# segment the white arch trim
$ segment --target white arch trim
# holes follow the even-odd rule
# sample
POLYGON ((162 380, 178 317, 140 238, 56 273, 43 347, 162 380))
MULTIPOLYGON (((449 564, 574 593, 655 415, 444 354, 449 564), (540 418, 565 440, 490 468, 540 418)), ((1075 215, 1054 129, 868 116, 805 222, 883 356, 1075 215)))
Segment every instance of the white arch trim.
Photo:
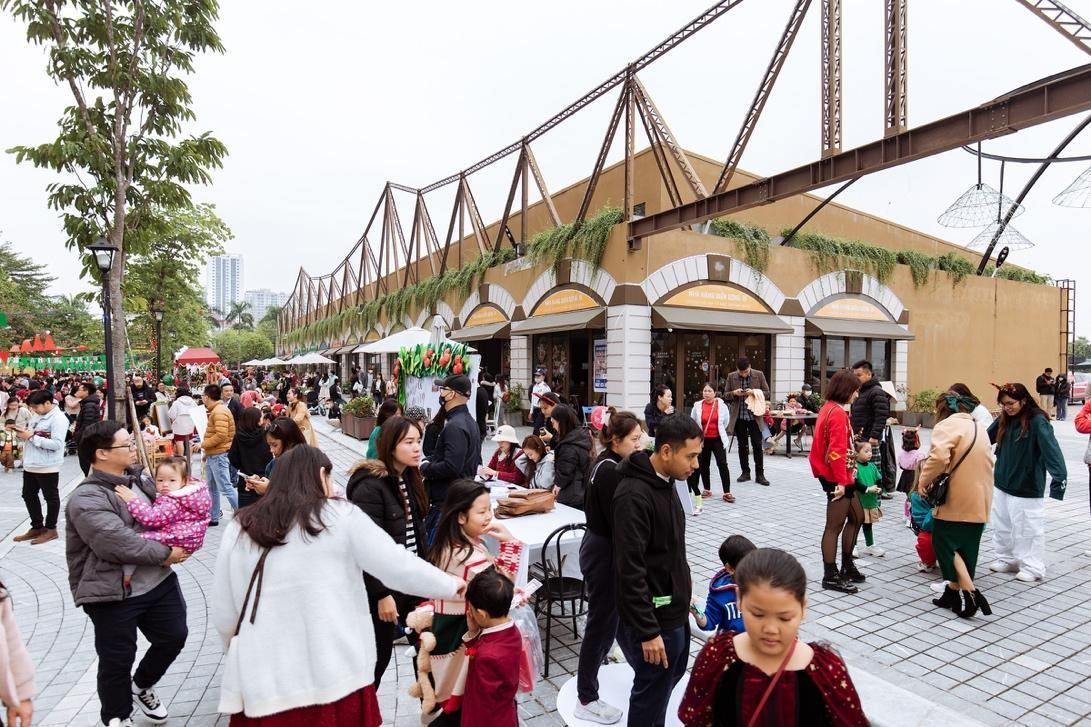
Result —
MULTIPOLYGON (((640 284, 648 300, 653 303, 680 287, 691 283, 706 282, 710 279, 708 254, 700 254, 676 260, 663 266, 650 274, 640 284)), ((732 258, 730 262, 729 282, 747 290, 765 303, 775 315, 779 312, 786 298, 780 288, 767 277, 742 261, 732 258)))
MULTIPOLYGON (((803 309, 809 314, 815 309, 820 302, 834 295, 847 294, 846 278, 845 271, 836 271, 819 277, 801 290, 797 297, 803 309)), ((893 321, 899 321, 906 307, 895 293, 876 278, 865 273, 862 277, 861 295, 872 299, 888 313, 893 321)))
MULTIPOLYGON (((594 291, 608 304, 617 286, 617 282, 609 273, 602 269, 595 271, 589 263, 581 260, 571 260, 571 266, 570 283, 580 284, 594 291)), ((523 313, 529 316, 535 307, 556 284, 552 270, 547 270, 540 275, 530 287, 522 303, 523 313)))

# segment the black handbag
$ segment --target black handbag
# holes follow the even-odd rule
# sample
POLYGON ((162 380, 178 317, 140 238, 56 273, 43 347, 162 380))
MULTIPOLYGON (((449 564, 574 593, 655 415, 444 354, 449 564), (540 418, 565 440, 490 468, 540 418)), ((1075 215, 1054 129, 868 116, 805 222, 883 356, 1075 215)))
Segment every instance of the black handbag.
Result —
POLYGON ((963 454, 955 465, 950 470, 939 475, 931 484, 923 495, 926 502, 933 507, 937 507, 944 504, 947 498, 950 480, 951 475, 955 472, 972 450, 976 442, 978 431, 978 427, 976 421, 974 423, 974 434, 970 446, 963 454))

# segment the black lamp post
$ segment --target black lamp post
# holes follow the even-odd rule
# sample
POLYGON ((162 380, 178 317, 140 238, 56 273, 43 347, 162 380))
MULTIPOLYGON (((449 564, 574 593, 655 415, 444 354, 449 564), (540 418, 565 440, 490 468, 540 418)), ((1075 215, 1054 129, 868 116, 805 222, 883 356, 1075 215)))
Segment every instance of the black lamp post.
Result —
POLYGON ((109 282, 108 276, 112 266, 113 259, 117 249, 104 238, 100 238, 93 244, 88 246, 88 250, 93 254, 95 263, 101 273, 103 293, 103 312, 104 340, 106 355, 106 378, 108 387, 107 406, 107 418, 115 421, 114 383, 112 377, 112 345, 109 282))
POLYGON ((155 345, 156 349, 155 372, 155 384, 157 388, 161 379, 161 328, 164 315, 163 305, 161 301, 156 301, 152 307, 152 311, 155 321, 155 345))

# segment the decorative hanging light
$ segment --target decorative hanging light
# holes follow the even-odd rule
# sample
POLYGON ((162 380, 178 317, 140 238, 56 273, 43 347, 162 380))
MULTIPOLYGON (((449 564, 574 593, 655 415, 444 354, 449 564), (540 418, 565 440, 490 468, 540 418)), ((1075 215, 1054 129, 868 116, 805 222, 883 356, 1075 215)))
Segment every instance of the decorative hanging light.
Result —
POLYGON ((1091 167, 1089 167, 1066 188, 1052 199, 1053 204, 1060 206, 1079 208, 1086 208, 1091 207, 1091 167))
MULTIPOLYGON (((1012 250, 1032 249, 1036 245, 1028 239, 1024 235, 1009 225, 1004 228, 997 241, 998 246, 1005 246, 1012 250)), ((1000 226, 1000 222, 993 221, 966 245, 972 249, 983 249, 989 245, 1000 226)))
MULTIPOLYGON (((1014 206, 1014 201, 1003 193, 1003 163, 1001 167, 1000 192, 982 181, 982 160, 980 144, 977 144, 977 183, 957 198, 936 221, 941 225, 958 228, 981 227, 996 219, 1001 218, 1014 206)), ((1017 216, 1025 210, 1020 204, 1013 215, 1017 216)))

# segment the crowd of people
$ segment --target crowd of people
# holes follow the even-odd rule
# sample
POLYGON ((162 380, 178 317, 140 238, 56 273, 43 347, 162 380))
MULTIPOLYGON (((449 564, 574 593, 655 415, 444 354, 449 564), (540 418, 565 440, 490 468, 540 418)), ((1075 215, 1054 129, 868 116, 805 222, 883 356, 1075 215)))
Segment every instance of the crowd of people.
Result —
MULTIPOLYGON (((65 545, 72 596, 94 628, 102 725, 127 726, 135 713, 162 723, 169 711, 154 689, 187 642, 186 603, 174 567, 203 547, 208 529, 230 516, 217 552, 211 618, 227 653, 218 705, 234 725, 381 724, 378 688, 401 637, 429 659, 418 690, 426 723, 515 725, 523 641, 509 611, 527 600, 514 583, 524 545, 494 516, 490 484, 499 483, 551 491, 559 503, 582 510, 587 521, 578 556, 588 611, 579 649, 576 717, 603 724, 662 725, 673 688, 691 673, 678 716, 685 725, 753 724, 788 707, 839 726, 868 723, 843 660, 827 646, 797 639, 806 606, 806 575, 795 557, 731 533, 719 547, 721 565, 703 601, 695 597, 687 557, 685 512, 674 483, 686 483, 697 515, 711 492, 710 464, 716 463, 725 503, 736 503, 726 457, 732 435, 739 447, 740 481, 769 486, 763 461, 772 440, 800 435, 803 425, 784 421, 774 434, 766 419, 771 395, 766 377, 742 356, 721 387, 710 382, 687 414, 675 410, 671 389, 657 387, 643 417, 611 410, 596 429, 534 372, 531 434, 520 439, 513 426, 496 422, 494 455, 482 464, 483 422, 507 384, 489 376, 470 413, 473 386, 465 374, 436 380, 437 415, 400 404, 380 372, 355 371, 348 387, 332 371, 295 376, 218 372, 193 388, 182 376, 169 387, 134 374, 128 383, 137 418, 135 427, 105 419, 101 379, 39 375, 0 381, 0 404, 12 445, 9 469, 21 468, 30 529, 14 538, 37 546, 58 538, 59 478, 66 453, 74 450, 86 477, 65 501, 65 545), (378 420, 364 457, 339 487, 310 417, 345 398, 344 389, 376 399, 378 420), (628 705, 610 705, 599 695, 599 670, 616 643, 635 674, 628 705), (169 426, 169 453, 144 470, 137 450, 163 439, 159 424, 169 426), (716 633, 689 669, 691 626, 716 633), (136 664, 138 630, 151 645, 136 664), (160 400, 166 423, 151 412, 160 400)), ((943 580, 933 604, 966 619, 993 607, 974 581, 985 524, 990 523, 996 560, 987 567, 1029 584, 1045 576, 1044 497, 1064 497, 1068 473, 1051 425, 1047 401, 1017 382, 997 385, 997 417, 964 384, 951 384, 935 401, 936 423, 926 452, 915 429, 905 428, 897 453, 889 426, 890 402, 866 360, 831 376, 819 401, 807 386, 788 398, 814 430, 808 463, 826 497, 822 588, 851 595, 867 580, 855 565, 856 553, 883 557, 874 529, 895 489, 905 494, 904 517, 915 534, 921 571, 941 570, 943 580)), ((30 724, 34 673, 0 585, 0 696, 12 724, 30 724)), ((1091 404, 1075 419, 1078 432, 1091 433, 1091 404)))

